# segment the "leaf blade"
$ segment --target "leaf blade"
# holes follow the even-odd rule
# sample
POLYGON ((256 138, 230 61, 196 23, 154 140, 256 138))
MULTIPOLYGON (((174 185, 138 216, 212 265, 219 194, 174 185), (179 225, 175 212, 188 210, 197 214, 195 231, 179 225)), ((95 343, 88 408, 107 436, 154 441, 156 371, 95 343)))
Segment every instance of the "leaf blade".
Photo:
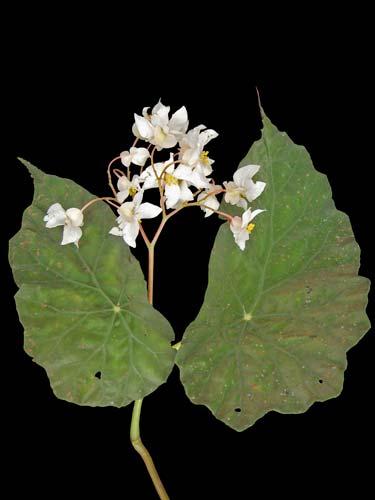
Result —
MULTIPOLYGON (((267 183, 266 190, 252 207, 268 209, 256 221, 256 228, 243 254, 235 245, 227 224, 220 228, 211 256, 208 287, 204 304, 197 318, 188 328, 177 357, 182 382, 189 397, 196 403, 208 406, 215 416, 236 430, 244 430, 269 411, 275 410, 284 413, 297 413, 305 411, 316 401, 324 401, 341 393, 347 352, 367 331, 369 323, 365 313, 368 280, 357 276, 360 254, 347 215, 336 210, 326 176, 316 171, 305 148, 295 145, 284 132, 279 132, 262 111, 263 124, 262 137, 252 147, 240 165, 261 164, 260 178, 267 183)), ((233 207, 224 206, 224 210, 233 213, 233 207)))
POLYGON ((166 319, 147 302, 146 286, 140 266, 123 241, 108 234, 109 229, 114 225, 114 214, 103 202, 97 202, 85 215, 84 236, 81 241, 79 250, 73 245, 61 246, 61 228, 45 229, 42 218, 50 204, 58 199, 65 208, 81 206, 93 196, 72 181, 45 174, 28 162, 22 161, 34 179, 35 189, 33 202, 25 212, 21 229, 10 241, 10 260, 15 280, 20 289, 15 296, 21 322, 25 328, 25 349, 47 372, 56 397, 80 404, 95 406, 123 406, 150 393, 166 380, 174 364, 174 352, 170 345, 174 333, 166 319))

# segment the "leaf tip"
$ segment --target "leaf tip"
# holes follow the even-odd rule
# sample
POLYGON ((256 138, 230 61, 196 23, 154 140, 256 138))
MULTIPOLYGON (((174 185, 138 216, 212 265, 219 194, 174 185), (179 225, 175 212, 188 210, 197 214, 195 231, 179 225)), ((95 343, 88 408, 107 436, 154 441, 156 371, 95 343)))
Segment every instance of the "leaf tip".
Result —
POLYGON ((267 118, 263 108, 262 105, 260 96, 260 92, 258 88, 259 87, 255 87, 257 95, 258 104, 260 112, 263 121, 265 117, 266 118, 267 118))
POLYGON ((28 171, 30 175, 34 180, 35 178, 39 172, 40 172, 38 168, 33 165, 28 161, 21 157, 17 157, 17 159, 28 171))
POLYGON ((266 114, 262 105, 261 100, 259 89, 256 87, 257 96, 259 109, 262 121, 263 126, 263 130, 266 127, 271 127, 271 129, 277 129, 273 123, 271 121, 266 114))

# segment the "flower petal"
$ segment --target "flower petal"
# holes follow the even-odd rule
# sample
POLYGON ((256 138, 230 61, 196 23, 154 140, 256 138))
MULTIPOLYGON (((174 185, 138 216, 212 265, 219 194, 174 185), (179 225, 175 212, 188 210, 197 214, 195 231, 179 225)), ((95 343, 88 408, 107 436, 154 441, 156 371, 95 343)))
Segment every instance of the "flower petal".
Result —
POLYGON ((124 151, 120 153, 120 156, 121 162, 124 166, 129 167, 132 161, 132 156, 130 152, 128 151, 124 151))
POLYGON ((123 176, 119 178, 117 182, 117 187, 119 191, 123 191, 130 188, 131 184, 131 183, 126 176, 123 176))
POLYGON ((129 194, 129 190, 128 188, 121 191, 119 191, 116 195, 116 197, 119 203, 122 203, 128 198, 129 194))
POLYGON ((109 232, 109 234, 111 234, 117 236, 121 236, 123 235, 123 231, 117 227, 113 227, 109 232))
POLYGON ((184 164, 179 164, 175 170, 174 169, 173 175, 178 179, 183 180, 190 181, 193 171, 192 167, 189 166, 184 164))
POLYGON ((188 118, 187 111, 185 107, 186 106, 183 106, 177 110, 172 116, 169 122, 169 127, 172 132, 180 132, 180 134, 182 134, 186 132, 188 125, 188 118))
POLYGON ((132 163, 139 166, 144 166, 146 161, 149 157, 149 151, 145 148, 137 148, 134 147, 130 148, 130 153, 132 156, 132 163))
POLYGON ((194 197, 192 191, 189 189, 186 181, 182 181, 179 183, 180 191, 180 200, 185 201, 190 201, 194 199, 194 197))
POLYGON ((171 184, 171 185, 166 184, 165 188, 166 204, 167 209, 172 208, 177 204, 180 198, 180 189, 179 185, 175 184, 171 184))
POLYGON ((64 225, 66 218, 66 213, 60 203, 55 203, 49 207, 47 211, 47 215, 43 218, 44 222, 46 222, 46 227, 49 228, 53 228, 62 225, 64 225))
POLYGON ((168 149, 173 147, 176 146, 177 142, 178 142, 176 137, 172 134, 168 133, 169 134, 161 133, 160 131, 160 133, 157 140, 151 142, 156 145, 158 150, 165 148, 168 149))
POLYGON ((246 193, 246 197, 249 202, 255 201, 254 200, 261 195, 264 190, 267 183, 260 181, 254 183, 251 179, 251 181, 247 186, 246 193))
POLYGON ((253 211, 252 213, 251 208, 248 208, 242 215, 242 228, 246 228, 249 223, 255 216, 253 216, 253 211))
POLYGON ((162 209, 158 206, 147 202, 140 205, 136 213, 137 217, 139 217, 139 219, 148 219, 156 217, 162 212, 162 209))
POLYGON ((66 211, 66 215, 69 220, 73 226, 77 227, 83 225, 83 214, 81 210, 77 208, 70 208, 66 211))
POLYGON ((235 172, 233 178, 235 183, 240 186, 244 186, 246 182, 246 180, 250 179, 259 171, 260 167, 259 165, 248 165, 240 168, 235 172))
POLYGON ((133 201, 135 209, 137 209, 141 203, 143 198, 143 190, 139 190, 135 195, 133 199, 133 201))
POLYGON ((160 99, 159 98, 159 102, 153 107, 152 111, 152 115, 157 115, 164 121, 168 121, 168 115, 171 107, 163 105, 160 99))
POLYGON ((236 234, 242 230, 242 221, 241 217, 237 216, 233 216, 230 223, 230 229, 234 235, 235 234, 236 234))
POLYGON ((186 177, 182 179, 187 181, 192 185, 199 189, 203 189, 208 188, 210 184, 208 179, 203 175, 203 173, 196 169, 193 169, 184 165, 179 165, 174 173, 175 177, 180 178, 186 177), (186 169, 182 171, 182 166, 186 169), (190 169, 190 174, 188 170, 187 169, 190 169), (180 169, 181 166, 181 171, 180 169))
POLYGON ((246 231, 242 231, 234 236, 235 242, 243 252, 244 248, 245 249, 246 240, 247 242, 249 239, 249 233, 246 231))
POLYGON ((142 113, 143 117, 148 118, 146 117, 150 114, 148 113, 149 107, 145 107, 142 109, 142 113))
POLYGON ((219 135, 215 130, 211 129, 207 129, 207 130, 202 131, 199 136, 199 143, 201 146, 205 146, 208 142, 215 138, 219 135))
POLYGON ((141 138, 148 140, 152 138, 153 134, 153 128, 149 121, 147 119, 136 114, 134 114, 135 124, 141 138))
POLYGON ((213 210, 218 210, 220 204, 215 195, 210 196, 207 198, 205 198, 207 196, 207 192, 203 192, 198 195, 197 200, 199 201, 203 199, 204 197, 203 205, 205 205, 206 206, 201 206, 201 208, 205 213, 205 217, 207 217, 213 214, 213 210), (212 210, 209 209, 211 208, 212 210))
POLYGON ((82 231, 80 227, 76 227, 70 224, 68 224, 64 226, 63 234, 63 238, 61 244, 62 245, 66 245, 72 243, 76 244, 76 246, 78 246, 78 242, 82 235, 82 231))
POLYGON ((131 247, 135 248, 136 246, 136 239, 138 235, 139 231, 139 224, 137 220, 133 220, 132 222, 126 224, 123 229, 122 234, 124 241, 131 247))
POLYGON ((249 220, 249 222, 252 220, 259 214, 266 211, 267 210, 261 209, 257 209, 252 212, 251 217, 249 220))

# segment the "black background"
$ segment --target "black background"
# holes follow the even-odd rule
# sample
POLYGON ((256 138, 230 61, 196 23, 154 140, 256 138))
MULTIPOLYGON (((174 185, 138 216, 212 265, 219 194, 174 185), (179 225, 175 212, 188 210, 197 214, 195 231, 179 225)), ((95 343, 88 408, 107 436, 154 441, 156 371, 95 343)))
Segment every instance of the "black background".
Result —
MULTIPOLYGON (((107 193, 105 170, 108 161, 130 145, 133 112, 140 112, 143 106, 156 104, 159 97, 174 110, 186 104, 191 126, 203 123, 221 133, 210 145, 210 154, 216 159, 215 170, 217 183, 229 178, 260 132, 260 123, 255 87, 259 89, 264 108, 271 120, 297 143, 306 146, 318 170, 328 175, 337 207, 349 214, 362 254, 361 274, 371 278, 370 258, 373 254, 371 210, 373 160, 366 121, 368 99, 367 72, 360 39, 354 46, 343 31, 319 47, 314 43, 301 46, 302 27, 287 45, 282 32, 270 49, 259 55, 264 46, 264 34, 252 37, 251 27, 241 35, 232 35, 230 49, 225 43, 225 33, 218 31, 212 41, 204 37, 197 49, 165 35, 165 26, 152 29, 146 49, 137 47, 139 39, 126 31, 127 19, 117 40, 105 40, 98 24, 83 36, 81 23, 68 23, 56 32, 52 16, 40 32, 30 28, 17 29, 12 50, 13 77, 6 99, 10 105, 15 150, 3 178, 3 190, 11 195, 2 218, 6 240, 19 229, 22 213, 32 198, 32 184, 28 175, 15 159, 16 155, 26 158, 46 172, 71 178, 99 196, 107 193)), ((141 426, 143 440, 149 448, 172 499, 195 498, 257 498, 256 492, 301 498, 307 490, 311 494, 337 494, 352 485, 360 492, 369 484, 366 453, 373 447, 372 412, 374 338, 370 333, 348 353, 349 367, 345 375, 344 391, 337 399, 315 404, 303 415, 268 414, 245 432, 237 433, 215 419, 205 407, 191 404, 184 394, 176 368, 166 383, 144 401, 141 426)), ((68 496, 102 494, 107 498, 157 498, 142 463, 130 446, 128 435, 132 408, 89 408, 76 406, 54 398, 45 372, 22 351, 22 332, 12 299, 16 289, 7 266, 4 303, 11 321, 3 332, 11 346, 6 384, 12 390, 6 414, 11 418, 6 432, 11 438, 8 467, 20 480, 12 483, 14 493, 25 484, 41 498, 50 498, 56 493, 68 496)), ((204 220, 200 211, 191 209, 176 216, 166 228, 158 244, 155 284, 155 306, 170 320, 178 339, 199 311, 207 282, 207 262, 219 223, 214 217, 204 220)), ((141 240, 135 253, 146 270, 146 255, 141 240)))

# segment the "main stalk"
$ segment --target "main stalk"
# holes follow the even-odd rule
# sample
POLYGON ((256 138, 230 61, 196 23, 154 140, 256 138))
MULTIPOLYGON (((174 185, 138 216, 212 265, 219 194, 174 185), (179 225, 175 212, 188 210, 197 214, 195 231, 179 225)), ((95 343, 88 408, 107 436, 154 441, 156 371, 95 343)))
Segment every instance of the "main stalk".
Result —
MULTIPOLYGON (((161 500, 169 500, 169 497, 162 483, 150 454, 142 442, 140 435, 140 425, 139 427, 141 410, 143 400, 141 399, 134 402, 130 433, 130 438, 133 446, 140 455, 142 457, 155 488, 161 500)), ((154 272, 154 251, 155 243, 147 244, 148 250, 148 300, 151 305, 153 304, 153 294, 154 272)))

